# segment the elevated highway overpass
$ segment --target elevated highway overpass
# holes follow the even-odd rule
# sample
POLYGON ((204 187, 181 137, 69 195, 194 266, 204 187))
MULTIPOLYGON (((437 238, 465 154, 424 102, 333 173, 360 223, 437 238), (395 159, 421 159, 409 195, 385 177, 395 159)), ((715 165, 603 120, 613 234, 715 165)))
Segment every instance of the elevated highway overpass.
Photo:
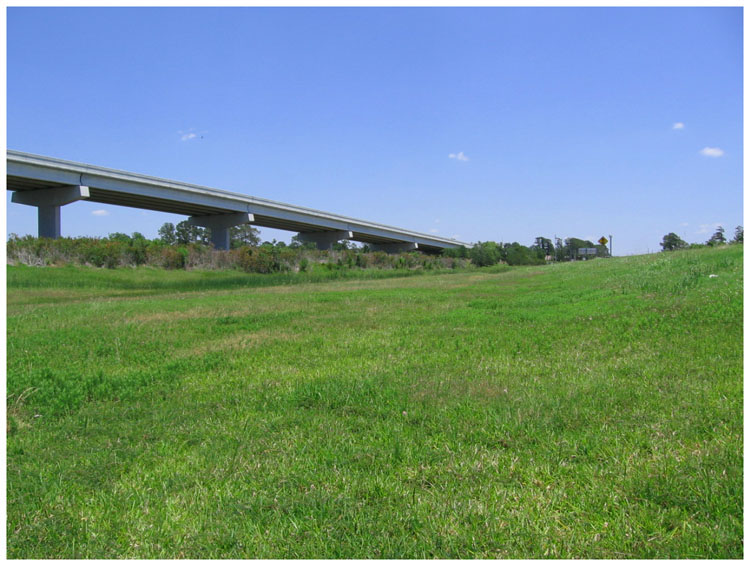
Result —
POLYGON ((219 249, 229 249, 229 227, 248 223, 253 225, 297 232, 301 240, 315 243, 319 249, 328 249, 339 240, 353 240, 369 244, 373 249, 391 252, 414 250, 433 252, 471 244, 280 202, 202 186, 16 151, 7 150, 7 190, 13 191, 12 202, 38 207, 39 237, 60 238, 62 206, 81 200, 186 215, 190 224, 211 228, 213 246, 219 249))

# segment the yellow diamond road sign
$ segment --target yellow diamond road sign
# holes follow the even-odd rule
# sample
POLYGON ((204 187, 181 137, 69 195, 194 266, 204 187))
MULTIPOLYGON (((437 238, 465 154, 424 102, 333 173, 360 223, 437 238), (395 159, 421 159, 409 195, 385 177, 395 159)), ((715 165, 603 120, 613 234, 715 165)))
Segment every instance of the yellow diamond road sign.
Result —
POLYGON ((606 237, 601 237, 598 241, 601 245, 605 245, 609 242, 608 241, 606 237))

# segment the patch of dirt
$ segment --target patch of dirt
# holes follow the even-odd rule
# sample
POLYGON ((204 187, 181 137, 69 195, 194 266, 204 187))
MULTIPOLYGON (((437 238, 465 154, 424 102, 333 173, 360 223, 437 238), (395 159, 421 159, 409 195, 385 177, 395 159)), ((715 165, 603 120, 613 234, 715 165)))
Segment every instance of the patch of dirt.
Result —
POLYGON ((445 405, 449 402, 468 397, 485 402, 508 396, 508 386, 486 379, 461 380, 457 378, 438 379, 432 378, 421 378, 412 383, 409 389, 409 396, 416 401, 432 403, 439 406, 445 405))
POLYGON ((181 350, 177 352, 178 357, 202 355, 213 352, 232 350, 243 350, 253 348, 274 340, 284 340, 289 341, 297 339, 301 337, 302 333, 283 332, 265 329, 252 332, 244 332, 230 335, 218 340, 208 341, 194 346, 189 349, 181 350))

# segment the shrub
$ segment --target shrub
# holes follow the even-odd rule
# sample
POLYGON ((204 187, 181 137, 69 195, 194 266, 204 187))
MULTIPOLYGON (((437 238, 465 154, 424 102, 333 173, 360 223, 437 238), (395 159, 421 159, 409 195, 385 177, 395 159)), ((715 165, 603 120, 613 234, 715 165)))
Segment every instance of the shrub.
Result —
POLYGON ((177 249, 173 247, 165 247, 160 250, 159 259, 159 266, 168 269, 182 269, 185 264, 185 256, 177 249))
POLYGON ((388 255, 384 252, 380 251, 372 252, 373 265, 377 266, 382 268, 389 265, 389 260, 388 255))

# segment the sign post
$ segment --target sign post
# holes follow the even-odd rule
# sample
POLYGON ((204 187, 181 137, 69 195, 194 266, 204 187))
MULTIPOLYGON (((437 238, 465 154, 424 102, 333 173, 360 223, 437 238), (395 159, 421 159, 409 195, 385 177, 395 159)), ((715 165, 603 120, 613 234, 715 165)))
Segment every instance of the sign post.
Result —
MULTIPOLYGON (((608 241, 606 237, 602 236, 598 241, 598 243, 604 246, 608 243, 608 241)), ((612 254, 611 253, 611 245, 610 248, 610 258, 612 254)), ((611 237, 610 235, 610 239, 611 241, 611 237)))

